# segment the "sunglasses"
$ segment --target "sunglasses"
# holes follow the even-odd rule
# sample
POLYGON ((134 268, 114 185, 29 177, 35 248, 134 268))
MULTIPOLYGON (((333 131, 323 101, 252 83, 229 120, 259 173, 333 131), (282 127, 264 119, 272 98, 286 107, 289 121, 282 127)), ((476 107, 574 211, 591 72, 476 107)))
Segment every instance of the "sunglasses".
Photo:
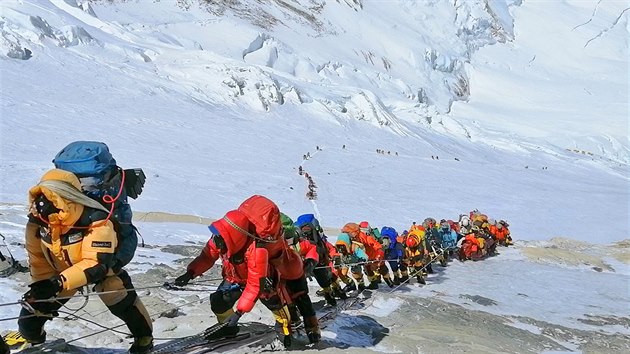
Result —
POLYGON ((62 210, 55 207, 53 203, 46 198, 43 194, 40 194, 33 202, 32 206, 42 218, 47 219, 52 214, 57 213, 62 210))

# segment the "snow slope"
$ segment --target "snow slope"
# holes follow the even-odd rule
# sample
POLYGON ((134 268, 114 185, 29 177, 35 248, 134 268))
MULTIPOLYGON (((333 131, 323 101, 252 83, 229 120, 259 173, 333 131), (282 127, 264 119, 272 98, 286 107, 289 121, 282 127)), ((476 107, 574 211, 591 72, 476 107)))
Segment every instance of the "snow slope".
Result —
POLYGON ((577 1, 573 2, 528 2, 513 10, 517 40, 506 46, 489 46, 480 49, 471 62, 471 100, 463 104, 454 104, 453 115, 467 121, 475 120, 486 126, 490 125, 499 130, 518 131, 525 136, 542 138, 559 146, 588 152, 627 163, 628 128, 628 29, 627 2, 577 1))
MULTIPOLYGON (((618 353, 630 350, 630 321, 626 310, 630 304, 627 294, 630 277, 630 265, 605 258, 606 269, 596 272, 588 262, 575 265, 564 264, 553 258, 535 261, 525 256, 532 249, 554 251, 557 256, 572 249, 572 244, 557 240, 552 243, 519 241, 514 248, 499 248, 500 255, 480 262, 452 262, 445 268, 434 266, 436 273, 428 276, 428 285, 420 287, 413 282, 392 291, 386 287, 365 294, 356 306, 339 314, 323 331, 325 341, 318 347, 327 352, 384 352, 461 353, 472 352, 505 353, 539 353, 545 351, 618 353)), ((165 281, 171 281, 184 271, 184 267, 202 248, 208 237, 206 226, 197 224, 137 222, 144 237, 145 247, 139 247, 133 262, 127 267, 144 302, 153 316, 156 338, 171 338, 193 334, 215 323, 206 296, 220 280, 216 269, 196 280, 202 283, 189 286, 187 291, 175 291, 158 288, 165 281)), ((87 323, 85 318, 107 326, 119 324, 97 298, 91 298, 85 307, 81 297, 70 301, 62 317, 72 313, 80 317, 69 320, 54 320, 46 326, 50 337, 72 339, 87 336, 73 344, 89 348, 89 354, 122 353, 128 342, 122 334, 103 331, 97 324, 87 323)), ((24 216, 18 207, 0 206, 0 225, 18 259, 24 259, 23 251, 16 247, 24 228, 18 221, 24 216)), ((27 286, 28 278, 25 273, 8 279, 0 278, 4 290, 0 296, 0 304, 16 301, 27 286)), ((587 247, 586 254, 614 255, 616 251, 630 254, 627 244, 600 246, 580 244, 576 247, 587 247)), ((260 304, 242 320, 272 323, 271 315, 260 304)), ((18 316, 19 306, 0 306, 0 318, 18 316)), ((0 321, 0 331, 15 329, 15 321, 0 321)), ((311 295, 317 306, 321 306, 323 299, 315 295, 316 284, 311 282, 311 295)))

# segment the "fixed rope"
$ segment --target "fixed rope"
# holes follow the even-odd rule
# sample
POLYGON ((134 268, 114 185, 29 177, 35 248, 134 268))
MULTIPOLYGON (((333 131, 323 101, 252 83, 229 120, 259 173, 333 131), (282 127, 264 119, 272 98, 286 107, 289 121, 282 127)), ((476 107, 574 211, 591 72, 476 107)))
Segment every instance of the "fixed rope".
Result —
POLYGON ((334 268, 351 266, 358 265, 362 265, 371 263, 386 262, 394 261, 398 261, 398 259, 385 259, 381 260, 371 260, 352 263, 341 263, 338 265, 331 265, 319 266, 312 268, 315 269, 334 268))

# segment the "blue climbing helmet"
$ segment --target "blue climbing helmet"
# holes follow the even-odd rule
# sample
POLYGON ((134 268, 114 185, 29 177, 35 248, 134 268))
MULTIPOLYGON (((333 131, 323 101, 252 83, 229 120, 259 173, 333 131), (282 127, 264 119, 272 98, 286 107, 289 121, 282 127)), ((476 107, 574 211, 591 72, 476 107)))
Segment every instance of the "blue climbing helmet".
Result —
POLYGON ((325 240, 325 236, 317 218, 312 214, 303 214, 298 217, 295 223, 296 228, 297 228, 302 236, 303 237, 314 242, 319 243, 323 240, 325 240))
POLYGON ((298 217, 295 223, 296 227, 300 227, 306 224, 310 224, 315 227, 319 229, 321 228, 319 222, 316 217, 312 214, 303 214, 298 217))
POLYGON ((397 232, 393 227, 383 226, 380 232, 383 240, 384 246, 386 242, 387 244, 388 249, 394 249, 396 246, 398 233, 397 232), (387 239, 387 241, 384 240, 387 239))

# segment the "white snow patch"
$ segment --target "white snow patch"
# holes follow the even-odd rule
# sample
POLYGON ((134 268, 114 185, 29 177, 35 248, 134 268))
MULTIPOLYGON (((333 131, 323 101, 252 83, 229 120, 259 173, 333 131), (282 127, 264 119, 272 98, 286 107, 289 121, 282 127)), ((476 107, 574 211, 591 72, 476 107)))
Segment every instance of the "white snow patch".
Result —
POLYGON ((376 298, 375 300, 371 302, 369 307, 357 311, 355 312, 361 313, 365 313, 373 316, 380 317, 385 317, 389 315, 401 307, 404 303, 404 301, 394 296, 384 296, 380 294, 375 294, 376 298))
POLYGON ((542 332, 540 328, 534 325, 529 324, 513 320, 512 321, 512 322, 508 324, 513 327, 525 330, 535 334, 541 334, 542 332))

